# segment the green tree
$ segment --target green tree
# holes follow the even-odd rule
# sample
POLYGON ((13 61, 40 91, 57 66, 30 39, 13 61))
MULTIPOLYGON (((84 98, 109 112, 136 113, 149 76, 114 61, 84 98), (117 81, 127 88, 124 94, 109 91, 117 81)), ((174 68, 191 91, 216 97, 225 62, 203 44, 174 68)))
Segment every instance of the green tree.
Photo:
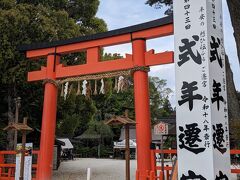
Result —
POLYGON ((168 98, 172 91, 171 89, 166 87, 167 83, 167 81, 159 78, 157 77, 149 77, 149 81, 150 97, 150 102, 151 114, 152 122, 154 122, 161 117, 166 117, 170 115, 171 113, 171 109, 172 109, 169 101, 168 98))
MULTIPOLYGON (((41 102, 42 92, 36 89, 41 89, 40 84, 27 84, 26 77, 26 72, 41 67, 34 62, 27 61, 24 56, 17 51, 17 46, 21 44, 40 41, 48 41, 56 39, 67 38, 79 35, 79 28, 74 21, 69 18, 66 12, 62 11, 52 11, 40 5, 38 6, 34 6, 26 4, 18 4, 9 9, 2 9, 0 12, 0 45, 1 43, 0 52, 0 81, 1 87, 5 87, 3 93, 8 98, 3 98, 1 103, 6 103, 8 105, 7 112, 7 116, 4 116, 3 120, 5 125, 14 120, 14 97, 21 96, 23 100, 21 111, 22 111, 21 115, 27 115, 38 118, 32 113, 36 107, 41 110, 39 106, 43 103, 36 103, 41 102), (61 23, 56 23, 61 19, 61 23)), ((8 135, 8 139, 10 146, 10 150, 12 147, 12 136, 10 132, 8 135)), ((35 121, 29 121, 30 125, 35 121)), ((5 111, 0 113, 6 113, 5 111)))
POLYGON ((87 130, 89 134, 97 134, 101 135, 101 137, 102 139, 107 138, 111 138, 113 135, 111 128, 107 125, 104 124, 103 121, 97 121, 93 119, 93 120, 90 121, 88 125, 89 125, 88 130, 87 130))
POLYGON ((238 8, 239 6, 240 8, 240 1, 238 0, 227 0, 227 2, 228 6, 231 19, 232 24, 234 31, 234 35, 236 42, 238 56, 238 60, 240 63, 240 17, 239 19, 240 15, 240 12, 238 8))
POLYGON ((165 98, 161 109, 160 108, 161 116, 162 117, 169 117, 174 112, 170 102, 168 98, 165 98))
POLYGON ((20 3, 25 3, 35 5, 33 6, 42 5, 49 8, 49 9, 53 9, 57 11, 64 11, 68 14, 70 18, 74 19, 77 24, 80 25, 81 31, 84 34, 89 34, 106 31, 106 26, 105 22, 101 19, 100 19, 95 16, 97 12, 99 4, 99 0, 70 0, 72 1, 66 0, 47 0, 49 1, 43 0, 18 0, 17 3, 22 4, 20 3))
POLYGON ((167 7, 167 11, 166 9, 165 14, 169 14, 168 15, 172 13, 173 9, 173 8, 172 4, 173 0, 147 0, 146 3, 147 4, 151 6, 155 6, 153 7, 158 8, 167 7))
MULTIPOLYGON (((103 95, 93 96, 93 99, 98 110, 101 115, 101 116, 104 120, 112 115, 123 115, 126 108, 131 110, 129 112, 130 117, 134 119, 135 116, 134 111, 134 100, 133 81, 130 77, 128 80, 133 85, 129 85, 127 89, 123 92, 118 93, 114 91, 111 91, 111 93, 103 95)), ((162 116, 167 116, 167 114, 163 111, 160 110, 165 108, 166 111, 166 103, 169 103, 168 98, 172 91, 171 89, 166 87, 166 80, 162 80, 157 77, 149 77, 150 104, 151 116, 152 120, 160 118, 162 116), (165 115, 164 115, 160 112, 164 112, 165 115)), ((171 109, 171 104, 167 104, 170 106, 166 113, 170 114, 171 109)), ((112 78, 113 83, 111 84, 114 84, 114 80, 112 78)))
POLYGON ((88 129, 89 125, 88 125, 91 120, 93 120, 95 114, 97 109, 96 108, 91 99, 88 99, 84 96, 80 95, 76 95, 76 91, 73 91, 66 99, 65 101, 63 97, 59 97, 58 107, 57 122, 57 135, 71 138, 75 135, 79 135, 88 129))
MULTIPOLYGON (((29 120, 30 126, 40 128, 43 96, 42 85, 41 83, 27 83, 26 73, 33 70, 40 69, 40 65, 44 65, 44 59, 37 62, 26 60, 23 54, 19 53, 16 46, 23 44, 28 44, 36 42, 51 41, 70 38, 91 33, 101 32, 106 30, 106 25, 104 21, 95 17, 97 10, 98 1, 88 1, 88 4, 85 3, 86 7, 90 7, 87 14, 70 15, 66 8, 60 7, 63 2, 67 3, 70 1, 30 1, 0 0, 0 65, 0 84, 2 94, 0 97, 0 107, 7 107, 5 108, 0 108, 1 126, 5 126, 9 122, 14 121, 14 103, 13 99, 19 95, 22 99, 22 106, 20 110, 20 120, 24 116, 28 116, 29 120)), ((12 149, 12 136, 10 132, 8 135, 9 149, 12 149)), ((69 62, 70 61, 66 56, 65 61, 69 62)), ((1 145, 4 141, 0 141, 1 145)), ((77 116, 73 114, 74 117, 77 116)))
POLYGON ((238 90, 237 92, 237 98, 240 105, 240 92, 238 90))

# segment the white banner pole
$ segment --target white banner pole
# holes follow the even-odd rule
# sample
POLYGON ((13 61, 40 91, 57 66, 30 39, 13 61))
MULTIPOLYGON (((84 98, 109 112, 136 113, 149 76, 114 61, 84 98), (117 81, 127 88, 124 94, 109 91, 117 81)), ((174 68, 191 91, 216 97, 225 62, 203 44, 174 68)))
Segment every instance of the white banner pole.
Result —
POLYGON ((225 57, 223 37, 222 0, 174 0, 174 24, 175 46, 176 89, 177 140, 178 144, 178 179, 182 180, 189 179, 211 180, 230 179, 230 156, 229 143, 227 99, 226 86, 225 57))

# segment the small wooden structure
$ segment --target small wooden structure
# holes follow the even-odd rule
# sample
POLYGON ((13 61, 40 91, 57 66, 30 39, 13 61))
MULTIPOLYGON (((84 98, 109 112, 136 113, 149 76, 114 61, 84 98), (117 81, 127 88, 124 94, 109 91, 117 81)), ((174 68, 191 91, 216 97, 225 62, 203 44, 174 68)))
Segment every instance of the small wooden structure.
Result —
POLYGON ((110 119, 105 121, 105 124, 110 125, 124 125, 125 127, 125 152, 126 168, 126 180, 130 180, 130 155, 129 138, 129 125, 135 125, 136 123, 136 122, 128 117, 128 112, 126 109, 125 114, 126 115, 120 116, 114 116, 110 119))
POLYGON ((27 132, 32 131, 33 131, 33 129, 27 125, 27 118, 25 117, 23 121, 23 123, 9 123, 9 125, 2 130, 8 131, 6 130, 13 130, 22 132, 22 150, 20 150, 21 154, 21 159, 20 172, 20 176, 19 180, 23 180, 24 174, 24 168, 25 154, 26 150, 25 152, 26 136, 27 132))

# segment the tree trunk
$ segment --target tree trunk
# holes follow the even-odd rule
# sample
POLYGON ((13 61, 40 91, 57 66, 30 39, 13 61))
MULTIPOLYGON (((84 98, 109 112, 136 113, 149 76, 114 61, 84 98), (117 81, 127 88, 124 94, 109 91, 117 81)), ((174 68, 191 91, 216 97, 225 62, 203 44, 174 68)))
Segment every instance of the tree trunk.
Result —
POLYGON ((237 91, 236 91, 233 79, 233 74, 231 70, 228 58, 228 56, 226 56, 226 73, 227 91, 228 105, 229 117, 229 121, 231 140, 231 144, 233 147, 237 144, 239 143, 240 135, 239 131, 240 119, 240 107, 237 94, 237 91))
MULTIPOLYGON (((14 115, 12 107, 12 101, 13 103, 12 99, 10 91, 11 92, 9 89, 8 96, 8 123, 11 123, 15 121, 14 119, 14 115)), ((13 150, 14 146, 14 131, 11 130, 7 132, 7 143, 8 141, 7 146, 7 150, 13 150)), ((14 163, 15 161, 15 157, 14 157, 11 155, 10 154, 7 158, 7 162, 10 163, 14 163)))
MULTIPOLYGON (((240 5, 240 0, 227 0, 227 2, 231 18, 232 24, 234 31, 234 35, 236 42, 238 56, 239 58, 240 56, 240 17, 239 19, 240 15, 240 9, 239 11, 240 5)), ((239 63, 240 61, 240 59, 238 58, 239 63)))
POLYGON ((229 120, 231 121, 235 121, 240 120, 240 105, 239 105, 237 93, 234 83, 232 70, 231 70, 228 58, 228 56, 226 56, 226 73, 227 91, 228 102, 229 116, 229 120))

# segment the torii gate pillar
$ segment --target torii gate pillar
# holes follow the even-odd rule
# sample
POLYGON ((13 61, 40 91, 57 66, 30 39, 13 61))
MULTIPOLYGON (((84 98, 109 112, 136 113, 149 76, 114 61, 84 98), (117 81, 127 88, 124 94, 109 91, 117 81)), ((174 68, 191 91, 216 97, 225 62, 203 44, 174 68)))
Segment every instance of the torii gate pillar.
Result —
POLYGON ((54 146, 55 134, 56 121, 57 99, 57 94, 58 90, 56 85, 53 83, 56 78, 55 75, 55 67, 58 63, 59 65, 60 56, 54 53, 48 55, 47 58, 46 77, 46 81, 44 91, 44 102, 43 107, 42 126, 41 130, 40 151, 38 163, 37 179, 42 180, 51 180, 52 176, 53 151, 54 146))
MULTIPOLYGON (((134 92, 135 106, 136 128, 137 151, 137 172, 139 176, 139 180, 141 180, 146 179, 147 175, 147 171, 151 169, 150 155, 151 155, 150 151, 151 135, 150 116, 149 97, 148 76, 148 72, 142 71, 135 71, 133 77, 134 75, 134 92)), ((133 55, 133 61, 135 66, 146 66, 145 63, 145 59, 146 43, 144 39, 137 39, 132 42, 133 55)))

